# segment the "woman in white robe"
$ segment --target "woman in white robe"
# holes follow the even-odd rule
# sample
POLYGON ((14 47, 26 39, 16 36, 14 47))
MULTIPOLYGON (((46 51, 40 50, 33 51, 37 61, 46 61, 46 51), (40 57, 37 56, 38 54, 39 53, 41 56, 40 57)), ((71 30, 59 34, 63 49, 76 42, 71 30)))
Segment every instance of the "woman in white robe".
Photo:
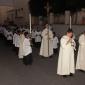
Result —
POLYGON ((60 75, 66 76, 72 74, 76 73, 75 72, 74 59, 74 49, 75 43, 73 39, 71 38, 72 34, 72 32, 73 31, 69 30, 67 31, 67 35, 66 35, 61 38, 60 45, 60 49, 58 63, 57 74, 60 75))
POLYGON ((85 71, 85 33, 84 33, 80 35, 79 40, 79 47, 78 54, 77 58, 76 69, 85 71))

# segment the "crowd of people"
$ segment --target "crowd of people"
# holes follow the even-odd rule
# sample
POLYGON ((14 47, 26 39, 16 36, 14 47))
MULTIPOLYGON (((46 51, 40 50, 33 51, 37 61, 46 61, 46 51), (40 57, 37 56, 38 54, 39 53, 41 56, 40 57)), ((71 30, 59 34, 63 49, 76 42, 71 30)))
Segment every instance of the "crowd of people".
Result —
POLYGON ((23 62, 26 65, 31 65, 33 60, 32 54, 33 48, 32 48, 33 46, 40 49, 39 55, 45 58, 49 58, 53 56, 53 54, 59 54, 59 55, 58 58, 57 74, 59 75, 63 75, 61 76, 66 77, 70 75, 71 77, 74 73, 75 75, 75 69, 83 71, 85 71, 85 62, 84 64, 85 58, 85 32, 83 32, 80 36, 78 41, 79 45, 79 49, 78 46, 78 44, 77 46, 74 38, 74 34, 73 30, 69 28, 64 36, 63 35, 59 41, 58 36, 57 38, 56 33, 53 31, 51 26, 47 24, 46 24, 43 30, 41 31, 38 27, 35 29, 33 29, 31 35, 30 32, 29 27, 25 26, 9 26, 1 25, 0 28, 0 34, 4 36, 5 39, 7 44, 11 47, 12 47, 15 52, 20 60, 21 58, 23 62), (76 65, 75 64, 75 51, 77 54, 77 58, 76 65), (58 47, 59 49, 59 53, 58 52, 58 47), (78 52, 77 53, 77 48, 78 48, 78 52))

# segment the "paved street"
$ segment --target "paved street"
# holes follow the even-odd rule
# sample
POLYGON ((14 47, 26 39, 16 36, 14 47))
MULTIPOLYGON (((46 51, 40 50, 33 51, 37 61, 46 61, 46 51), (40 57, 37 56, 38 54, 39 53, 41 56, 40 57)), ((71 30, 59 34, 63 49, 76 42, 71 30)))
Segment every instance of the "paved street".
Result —
POLYGON ((15 53, 12 49, 11 47, 7 46, 7 45, 4 40, 0 37, 0 85, 85 85, 85 73, 78 71, 76 71, 76 74, 72 77, 64 78, 60 76, 56 75, 57 65, 57 60, 58 54, 55 55, 51 58, 47 59, 42 58, 38 55, 39 53, 39 49, 35 48, 33 48, 33 64, 31 66, 27 66, 23 65, 22 61, 18 59, 17 55, 15 53))

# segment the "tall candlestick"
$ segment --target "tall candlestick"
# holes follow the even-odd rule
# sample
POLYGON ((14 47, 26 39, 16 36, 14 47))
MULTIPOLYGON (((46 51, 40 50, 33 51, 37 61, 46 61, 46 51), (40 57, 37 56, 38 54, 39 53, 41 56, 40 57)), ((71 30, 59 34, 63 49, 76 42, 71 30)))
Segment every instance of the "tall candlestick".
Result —
POLYGON ((31 30, 32 32, 31 23, 31 13, 29 13, 29 19, 30 31, 30 35, 32 33, 31 30))
POLYGON ((70 30, 72 27, 72 21, 71 23, 72 20, 70 15, 70 30))

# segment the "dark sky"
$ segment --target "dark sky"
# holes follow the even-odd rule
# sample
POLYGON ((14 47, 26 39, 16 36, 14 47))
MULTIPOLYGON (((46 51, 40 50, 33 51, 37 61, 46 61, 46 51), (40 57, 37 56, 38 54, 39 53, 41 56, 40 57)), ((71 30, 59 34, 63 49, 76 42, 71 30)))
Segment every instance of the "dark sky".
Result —
POLYGON ((43 3, 47 3, 47 1, 49 1, 51 6, 53 6, 51 8, 51 12, 52 10, 55 14, 58 13, 64 12, 66 10, 76 11, 81 9, 81 8, 85 7, 85 0, 31 0, 30 5, 32 15, 39 16, 39 15, 43 15, 43 13, 46 13, 46 9, 45 11, 44 7, 46 4, 43 5, 43 3))

